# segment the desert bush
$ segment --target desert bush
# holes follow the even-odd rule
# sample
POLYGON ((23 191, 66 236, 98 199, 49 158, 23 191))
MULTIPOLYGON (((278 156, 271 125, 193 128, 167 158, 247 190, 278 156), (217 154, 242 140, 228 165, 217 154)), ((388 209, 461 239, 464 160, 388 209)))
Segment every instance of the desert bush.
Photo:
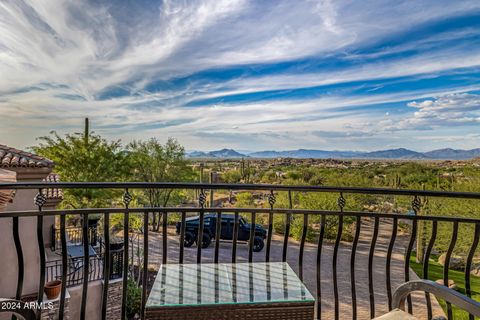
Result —
POLYGON ((132 319, 138 314, 140 314, 141 308, 141 299, 142 291, 141 287, 136 284, 133 280, 129 279, 127 283, 127 300, 126 307, 127 317, 128 319, 132 319))

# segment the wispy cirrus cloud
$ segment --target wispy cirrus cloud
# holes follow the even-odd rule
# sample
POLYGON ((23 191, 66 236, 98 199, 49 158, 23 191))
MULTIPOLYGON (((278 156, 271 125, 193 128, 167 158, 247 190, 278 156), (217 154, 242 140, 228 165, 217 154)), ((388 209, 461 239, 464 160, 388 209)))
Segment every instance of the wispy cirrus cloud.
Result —
POLYGON ((417 130, 431 130, 438 138, 446 130, 454 135, 479 133, 475 123, 476 110, 466 111, 462 106, 478 95, 480 72, 480 4, 476 1, 428 1, 423 3, 373 0, 365 2, 326 1, 253 1, 249 0, 153 1, 22 1, 7 0, 0 3, 0 132, 6 143, 22 147, 33 144, 35 137, 56 129, 62 132, 76 130, 82 117, 91 116, 97 131, 109 137, 123 139, 176 136, 189 148, 214 148, 226 146, 241 148, 282 148, 297 147, 374 149, 387 145, 400 145, 408 136, 414 147, 421 149, 425 142, 414 138, 417 130), (384 131, 396 132, 385 140, 384 131), (449 103, 452 110, 441 107, 449 103))

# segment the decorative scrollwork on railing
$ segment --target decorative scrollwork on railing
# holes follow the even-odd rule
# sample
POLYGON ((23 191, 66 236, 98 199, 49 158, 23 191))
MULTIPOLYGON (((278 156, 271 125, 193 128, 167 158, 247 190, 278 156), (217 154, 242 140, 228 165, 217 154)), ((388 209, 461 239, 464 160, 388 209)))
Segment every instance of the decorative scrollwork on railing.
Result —
POLYGON ((268 196, 268 202, 271 208, 273 209, 273 207, 276 201, 276 198, 272 189, 270 193, 268 196))
POLYGON ((37 193, 34 199, 35 206, 36 204, 40 210, 43 206, 44 206, 47 201, 47 197, 40 191, 41 192, 37 193))
POLYGON ((337 198, 337 203, 339 207, 340 211, 343 211, 346 204, 346 200, 343 195, 343 193, 340 193, 340 195, 338 199, 337 198))
POLYGON ((199 202, 199 206, 202 208, 204 208, 206 203, 207 197, 207 196, 204 190, 202 189, 201 189, 198 200, 199 202))
POLYGON ((414 198, 412 201, 411 205, 413 210, 416 216, 419 212, 421 207, 421 201, 420 199, 416 194, 414 198))
POLYGON ((123 196, 123 202, 126 208, 127 206, 127 209, 129 205, 133 198, 131 194, 129 193, 128 189, 126 189, 123 196))

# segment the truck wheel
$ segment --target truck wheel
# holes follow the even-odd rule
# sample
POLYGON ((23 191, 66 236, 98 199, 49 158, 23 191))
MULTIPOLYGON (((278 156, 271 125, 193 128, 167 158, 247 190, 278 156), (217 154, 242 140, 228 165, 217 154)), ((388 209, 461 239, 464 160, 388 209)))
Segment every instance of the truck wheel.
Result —
MULTIPOLYGON (((202 248, 208 248, 211 243, 211 237, 206 233, 203 234, 202 243, 202 248)), ((197 238, 195 241, 197 242, 197 238)), ((198 246, 198 243, 197 244, 198 246)))
POLYGON ((260 236, 259 238, 258 236, 254 238, 253 249, 254 252, 261 252, 264 247, 264 241, 260 236))
POLYGON ((195 241, 196 240, 196 236, 191 232, 186 232, 185 234, 184 243, 184 247, 191 247, 195 241))

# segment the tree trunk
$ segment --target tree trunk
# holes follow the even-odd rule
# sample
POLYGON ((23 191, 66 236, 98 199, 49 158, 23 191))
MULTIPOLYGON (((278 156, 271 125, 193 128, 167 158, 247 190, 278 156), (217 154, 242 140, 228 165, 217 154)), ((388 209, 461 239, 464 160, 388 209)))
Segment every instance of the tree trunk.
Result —
POLYGON ((161 218, 160 217, 160 213, 159 214, 158 212, 154 214, 157 215, 157 219, 156 217, 155 222, 153 225, 153 231, 158 232, 159 232, 160 226, 160 222, 161 218))

